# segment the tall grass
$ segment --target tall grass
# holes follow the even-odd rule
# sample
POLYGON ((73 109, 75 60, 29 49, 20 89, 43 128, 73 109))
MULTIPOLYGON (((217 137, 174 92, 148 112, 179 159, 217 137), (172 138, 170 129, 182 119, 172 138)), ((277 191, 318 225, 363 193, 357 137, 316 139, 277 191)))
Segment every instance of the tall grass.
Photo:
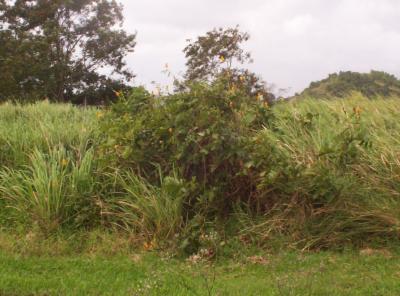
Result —
POLYGON ((47 233, 55 230, 65 223, 71 222, 78 218, 81 209, 85 206, 94 206, 90 199, 94 191, 95 184, 95 180, 92 175, 93 157, 93 150, 88 150, 77 159, 63 147, 49 151, 49 154, 45 154, 35 149, 30 158, 30 165, 18 170, 5 168, 0 174, 0 193, 6 201, 6 206, 10 207, 18 212, 18 217, 22 218, 25 222, 37 224, 43 230, 47 233))
MULTIPOLYGON (((398 241, 400 237, 400 111, 400 99, 366 100, 355 93, 350 99, 330 101, 308 98, 279 103, 272 107, 263 128, 254 127, 251 133, 238 133, 241 138, 240 152, 236 153, 238 170, 247 175, 246 179, 237 177, 235 170, 226 171, 224 165, 218 168, 223 180, 233 183, 234 194, 242 194, 244 186, 251 186, 251 195, 240 198, 247 210, 236 213, 238 232, 243 236, 249 236, 261 243, 269 243, 275 238, 284 238, 285 242, 301 248, 340 248, 346 244, 361 245, 376 242, 398 241)), ((20 222, 28 226, 36 223, 46 234, 62 227, 86 226, 104 218, 138 238, 149 242, 169 240, 186 231, 194 216, 209 224, 219 221, 212 210, 207 212, 207 202, 195 204, 200 200, 223 199, 232 204, 236 201, 229 192, 209 190, 210 196, 202 195, 197 180, 182 179, 177 174, 186 163, 166 163, 169 168, 177 166, 170 176, 163 176, 158 180, 140 177, 131 171, 135 166, 135 160, 129 159, 120 167, 109 167, 105 170, 97 164, 103 157, 97 143, 100 136, 107 140, 107 132, 99 135, 97 109, 83 109, 67 105, 54 105, 44 102, 32 105, 18 105, 4 104, 0 107, 0 225, 4 219, 20 222)), ((149 130, 162 130, 163 136, 170 137, 180 127, 161 129, 154 121, 149 128, 147 121, 142 120, 144 138, 149 130)), ((130 127, 136 123, 133 116, 124 126, 122 135, 130 149, 130 127)), ((169 153, 159 140, 139 149, 157 148, 160 153, 169 153)), ((125 156, 125 151, 114 141, 109 143, 112 153, 125 156)), ((147 162, 149 166, 154 164, 144 157, 141 161, 147 162)), ((162 155, 155 152, 154 162, 162 155)), ((137 155, 147 155, 141 149, 137 155)), ((235 214, 230 207, 228 216, 235 214)), ((209 150, 210 162, 214 154, 209 150)), ((186 120, 178 124, 189 125, 186 120)), ((187 134, 182 133, 183 141, 187 134)))
POLYGON ((176 174, 164 177, 160 174, 160 185, 156 186, 149 184, 145 179, 130 172, 125 172, 116 176, 117 182, 121 187, 123 192, 117 195, 108 202, 108 213, 114 224, 131 233, 141 236, 148 242, 165 241, 172 238, 182 230, 185 220, 183 208, 185 201, 189 192, 184 181, 178 178, 176 174))
POLYGON ((245 221, 250 234, 257 233, 266 240, 275 234, 286 235, 296 244, 305 248, 314 247, 341 247, 346 243, 359 244, 374 240, 385 241, 400 238, 400 188, 399 184, 400 156, 400 115, 399 111, 400 103, 399 99, 375 100, 368 100, 356 95, 346 100, 328 101, 313 99, 306 99, 283 103, 274 107, 274 120, 271 127, 260 131, 256 139, 260 144, 256 157, 266 163, 273 163, 272 168, 264 174, 259 185, 263 200, 269 205, 263 222, 245 221))
POLYGON ((94 173, 94 152, 92 147, 96 141, 96 110, 90 108, 84 109, 64 104, 51 104, 47 102, 23 105, 5 103, 0 106, 0 212, 3 220, 12 221, 18 221, 29 226, 36 224, 44 231, 48 232, 58 229, 61 225, 81 223, 84 219, 80 213, 83 211, 90 212, 87 207, 92 205, 89 200, 96 184, 94 173))
POLYGON ((29 161, 29 155, 36 149, 40 151, 50 151, 54 146, 62 144, 66 149, 73 148, 83 153, 89 143, 95 141, 94 133, 96 128, 96 109, 92 108, 80 108, 65 104, 51 104, 47 102, 39 102, 41 103, 23 105, 6 103, 0 105, 0 165, 10 167, 16 167, 26 165, 29 161))

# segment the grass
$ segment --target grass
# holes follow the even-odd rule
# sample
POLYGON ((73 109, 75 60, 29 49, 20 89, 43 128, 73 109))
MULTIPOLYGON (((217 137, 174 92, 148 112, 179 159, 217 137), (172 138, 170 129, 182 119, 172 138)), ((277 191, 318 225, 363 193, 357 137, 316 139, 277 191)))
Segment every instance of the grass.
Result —
POLYGON ((341 252, 324 251, 314 252, 303 252, 285 249, 278 251, 265 251, 253 246, 233 246, 230 256, 223 256, 214 261, 195 260, 193 256, 185 259, 168 252, 156 250, 146 252, 133 247, 128 237, 100 231, 75 233, 70 236, 61 235, 44 238, 37 234, 31 233, 25 236, 9 234, 2 232, 0 236, 0 295, 124 295, 283 295, 398 295, 400 291, 400 250, 397 245, 387 249, 377 249, 365 248, 360 250, 348 249, 341 252))
POLYGON ((61 144, 68 149, 83 152, 88 146, 94 142, 96 138, 94 134, 97 119, 95 115, 97 111, 93 108, 79 108, 66 104, 51 104, 45 101, 35 104, 17 105, 6 103, 0 105, 0 164, 8 167, 17 168, 26 165, 29 161, 29 156, 35 149, 41 151, 48 151, 61 144))
POLYGON ((160 254, 146 253, 106 257, 91 255, 84 255, 71 257, 21 256, 0 252, 0 295, 7 295, 386 295, 399 295, 400 291, 399 283, 400 279, 398 254, 376 253, 361 255, 355 252, 348 251, 343 253, 322 252, 314 253, 284 252, 272 255, 241 257, 235 260, 223 260, 211 265, 204 263, 192 263, 160 256, 160 254))
POLYGON ((93 190, 96 184, 94 174, 93 147, 96 143, 96 108, 80 108, 67 104, 51 104, 45 101, 39 103, 22 105, 5 103, 0 106, 0 225, 24 224, 30 226, 37 225, 45 232, 56 230, 62 225, 67 223, 78 224, 88 217, 82 217, 82 209, 92 206, 93 190))
MULTIPOLYGON (((104 164, 98 145, 101 139, 107 141, 107 133, 100 134, 98 120, 104 115, 95 109, 82 109, 68 105, 52 105, 45 102, 25 106, 5 104, 0 106, 0 230, 0 279, 0 295, 399 295, 400 182, 400 99, 366 100, 355 95, 346 101, 329 101, 309 99, 280 103, 272 108, 268 128, 257 130, 245 140, 253 147, 246 157, 252 160, 247 165, 255 181, 257 208, 244 204, 233 207, 226 221, 214 215, 206 208, 191 207, 201 196, 196 196, 196 180, 182 180, 178 173, 161 176, 156 183, 125 169, 104 164), (98 228, 106 233, 95 233, 98 228)), ((121 147, 112 141, 108 145, 118 154, 121 147)), ((128 125, 122 136, 131 139, 128 125)), ((223 194, 209 198, 228 198, 223 194)))
POLYGON ((110 206, 109 212, 116 222, 117 226, 142 236, 149 242, 157 240, 167 240, 172 238, 182 230, 183 222, 183 201, 187 193, 184 182, 176 177, 167 177, 163 178, 160 174, 160 186, 154 186, 150 184, 144 179, 132 173, 127 173, 123 176, 117 176, 118 181, 125 192, 119 197, 115 197, 114 200, 109 202, 110 206))
MULTIPOLYGON (((367 100, 355 94, 351 98, 341 101, 306 99, 276 104, 271 111, 272 115, 267 128, 256 130, 251 136, 243 134, 243 141, 252 148, 236 152, 249 162, 238 165, 246 168, 241 174, 247 175, 246 179, 237 179, 235 193, 246 187, 257 188, 251 198, 242 197, 252 203, 249 207, 262 208, 263 219, 251 221, 245 228, 262 238, 279 233, 294 237, 294 242, 304 248, 340 246, 349 242, 361 243, 370 238, 380 240, 400 238, 400 226, 400 161, 399 154, 400 140, 399 99, 367 100)), ((113 163, 98 165, 102 160, 102 146, 98 146, 101 139, 114 149, 111 156, 120 155, 126 158, 125 152, 135 148, 139 154, 148 153, 134 146, 131 131, 135 118, 128 120, 121 131, 128 144, 123 150, 111 135, 116 132, 112 121, 105 125, 110 127, 100 135, 99 120, 104 114, 95 109, 85 109, 67 105, 42 103, 28 105, 2 104, 0 109, 0 221, 11 220, 9 208, 17 209, 21 220, 28 225, 39 224, 43 229, 54 230, 75 220, 77 215, 81 221, 99 221, 106 218, 132 232, 139 232, 148 240, 172 237, 184 227, 193 210, 208 218, 220 209, 211 207, 232 203, 235 199, 218 187, 204 188, 187 180, 180 185, 179 176, 163 176, 166 182, 157 182, 129 173, 125 167, 113 167, 119 176, 116 181, 114 175, 105 173, 113 163), (87 212, 98 217, 83 217, 87 212), (195 207, 203 201, 204 206, 195 207), (114 194, 120 190, 125 194, 114 194)), ((174 167, 174 163, 165 163, 161 151, 156 157, 160 166, 174 167)), ((236 177, 237 172, 221 167, 221 176, 236 177)), ((154 128, 145 122, 143 128, 146 133, 154 128)), ((123 163, 134 167, 132 160, 123 158, 123 163)), ((210 171, 217 170, 219 165, 211 165, 210 171)), ((146 141, 147 135, 134 141, 146 141)), ((177 173, 182 169, 177 163, 177 173)), ((223 148, 220 156, 225 159, 223 148)), ((201 165, 208 165, 204 158, 201 165)), ((116 121, 126 119, 124 115, 116 121)))
POLYGON ((89 203, 85 198, 89 199, 95 185, 94 180, 91 176, 92 172, 92 163, 93 153, 90 149, 79 159, 76 160, 66 153, 65 149, 63 147, 52 151, 47 155, 35 150, 31 157, 31 166, 27 166, 25 170, 18 170, 6 169, 0 173, 0 178, 2 181, 0 188, 0 193, 12 208, 17 211, 19 216, 34 224, 36 223, 41 229, 48 233, 57 228, 68 220, 73 219, 80 214, 73 210, 79 205, 89 203))
POLYGON ((269 238, 271 234, 278 232, 289 234, 294 238, 294 243, 304 248, 339 247, 349 242, 359 244, 371 238, 381 241, 398 238, 400 232, 399 191, 399 147, 400 131, 398 110, 400 101, 396 99, 386 99, 368 100, 354 93, 351 98, 344 100, 318 100, 312 98, 281 103, 273 107, 274 119, 270 127, 260 131, 256 139, 259 144, 256 159, 264 159, 264 163, 276 163, 271 170, 264 173, 265 177, 258 186, 266 191, 265 198, 271 200, 278 200, 260 224, 252 228, 261 235, 269 238))

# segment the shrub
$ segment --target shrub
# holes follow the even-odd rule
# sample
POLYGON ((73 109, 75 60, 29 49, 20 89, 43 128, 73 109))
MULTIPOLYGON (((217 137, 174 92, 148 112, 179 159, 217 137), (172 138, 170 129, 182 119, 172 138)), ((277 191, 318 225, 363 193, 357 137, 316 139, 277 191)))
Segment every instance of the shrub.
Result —
POLYGON ((128 168, 144 176, 153 184, 157 184, 157 171, 154 164, 160 167, 163 174, 169 175, 174 167, 178 174, 188 182, 193 180, 198 184, 189 202, 192 206, 201 205, 196 211, 204 210, 220 214, 227 213, 233 204, 243 198, 247 200, 256 189, 251 170, 251 162, 248 151, 248 140, 268 119, 268 107, 253 97, 249 97, 239 89, 233 87, 227 88, 223 80, 210 86, 203 84, 193 84, 188 91, 161 97, 153 97, 142 89, 137 89, 131 96, 115 105, 103 124, 102 130, 108 134, 99 151, 108 163, 112 163, 121 169, 128 168))

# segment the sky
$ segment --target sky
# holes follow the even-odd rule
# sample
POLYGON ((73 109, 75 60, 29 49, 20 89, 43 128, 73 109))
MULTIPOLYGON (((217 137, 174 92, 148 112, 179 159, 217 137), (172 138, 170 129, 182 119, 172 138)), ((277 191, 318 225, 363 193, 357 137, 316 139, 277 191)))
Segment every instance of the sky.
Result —
POLYGON ((135 80, 136 84, 142 84, 152 88, 152 81, 165 87, 172 79, 162 72, 168 62, 170 72, 177 77, 181 76, 185 69, 185 59, 182 51, 187 43, 187 39, 193 39, 216 27, 232 27, 239 25, 241 30, 250 33, 251 38, 244 47, 251 52, 255 62, 248 67, 261 76, 273 87, 276 94, 287 95, 302 91, 312 81, 323 79, 330 73, 341 71, 350 71, 369 72, 371 69, 385 71, 400 77, 400 0, 119 0, 124 6, 125 23, 124 28, 129 32, 137 32, 137 45, 134 53, 127 58, 128 65, 137 76, 135 80))

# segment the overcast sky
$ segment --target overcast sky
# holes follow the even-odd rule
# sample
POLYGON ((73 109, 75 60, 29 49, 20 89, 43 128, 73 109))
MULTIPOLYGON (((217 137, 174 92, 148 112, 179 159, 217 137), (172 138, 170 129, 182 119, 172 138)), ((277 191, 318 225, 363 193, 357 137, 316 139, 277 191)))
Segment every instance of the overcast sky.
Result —
POLYGON ((366 72, 372 69, 387 71, 400 77, 400 0, 121 0, 124 6, 126 31, 138 33, 135 53, 128 58, 129 65, 137 75, 136 83, 150 86, 151 80, 166 85, 169 79, 161 72, 167 62, 172 72, 177 75, 183 72, 185 60, 182 51, 188 38, 194 38, 215 27, 240 25, 241 29, 250 33, 251 38, 245 47, 252 53, 255 62, 249 67, 268 81, 276 85, 276 91, 280 88, 290 89, 289 94, 304 89, 311 81, 325 78, 329 73, 345 70, 366 72))

